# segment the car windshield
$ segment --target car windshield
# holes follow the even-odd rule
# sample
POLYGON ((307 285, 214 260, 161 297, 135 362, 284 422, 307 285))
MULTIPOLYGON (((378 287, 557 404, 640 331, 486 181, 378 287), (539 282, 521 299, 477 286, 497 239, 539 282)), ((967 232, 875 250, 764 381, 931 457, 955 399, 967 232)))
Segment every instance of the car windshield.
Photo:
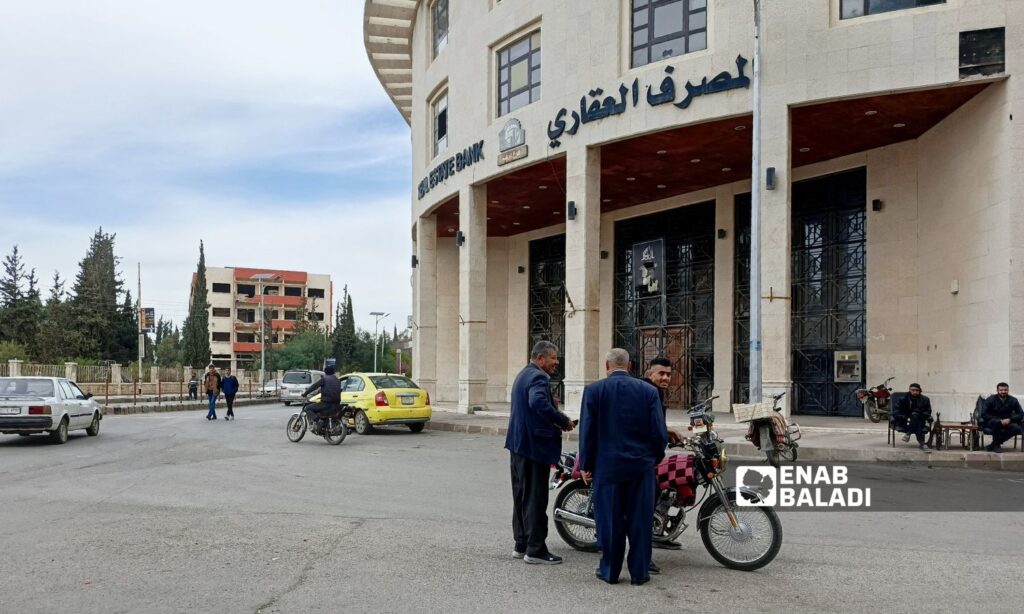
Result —
POLYGON ((0 378, 0 395, 7 396, 35 396, 50 397, 54 396, 53 380, 25 378, 0 378))
POLYGON ((403 376, 391 375, 386 376, 374 376, 370 378, 376 388, 381 389, 406 388, 416 389, 420 388, 411 380, 403 376))
POLYGON ((308 372, 289 372, 284 375, 283 383, 292 384, 308 384, 312 383, 311 377, 308 372))

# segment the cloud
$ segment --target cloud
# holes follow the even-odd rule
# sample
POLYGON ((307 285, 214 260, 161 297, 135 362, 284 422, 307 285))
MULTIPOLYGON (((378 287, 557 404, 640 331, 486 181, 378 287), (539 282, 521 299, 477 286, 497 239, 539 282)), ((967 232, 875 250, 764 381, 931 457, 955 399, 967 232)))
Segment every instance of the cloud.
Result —
MULTIPOLYGON (((355 0, 237 0, 201 1, 41 0, 5 7, 0 24, 0 208, 7 222, 0 226, 0 250, 19 243, 29 265, 47 281, 55 268, 71 278, 95 228, 115 232, 126 279, 134 289, 135 262, 143 262, 144 302, 180 322, 187 307, 188 283, 198 255, 198 240, 206 240, 208 264, 286 268, 331 274, 338 292, 348 282, 359 312, 381 309, 405 316, 411 309, 408 258, 411 248, 409 225, 410 171, 408 129, 375 79, 362 46, 362 3, 355 0)), ((358 324, 372 327, 372 318, 360 315, 358 324)))

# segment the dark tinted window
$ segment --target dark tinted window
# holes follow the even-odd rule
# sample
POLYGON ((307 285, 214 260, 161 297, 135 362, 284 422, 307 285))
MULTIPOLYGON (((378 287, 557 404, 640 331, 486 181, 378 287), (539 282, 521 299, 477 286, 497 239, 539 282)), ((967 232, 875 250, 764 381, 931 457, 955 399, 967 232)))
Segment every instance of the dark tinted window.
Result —
POLYGON ((212 283, 212 292, 217 293, 231 293, 231 285, 224 283, 212 283))
POLYGON ((252 297, 256 295, 256 290, 255 285, 247 284, 237 284, 237 293, 245 295, 252 297))
POLYGON ((403 376, 391 375, 387 376, 374 376, 370 378, 376 388, 380 389, 409 388, 418 389, 419 387, 410 379, 403 376))
POLYGON ((299 287, 284 287, 284 296, 302 297, 302 289, 299 287))
POLYGON ((308 297, 315 298, 325 298, 325 290, 318 288, 309 288, 307 292, 308 297))
POLYGON ((292 384, 311 384, 312 380, 309 372, 286 372, 283 378, 283 383, 292 384))

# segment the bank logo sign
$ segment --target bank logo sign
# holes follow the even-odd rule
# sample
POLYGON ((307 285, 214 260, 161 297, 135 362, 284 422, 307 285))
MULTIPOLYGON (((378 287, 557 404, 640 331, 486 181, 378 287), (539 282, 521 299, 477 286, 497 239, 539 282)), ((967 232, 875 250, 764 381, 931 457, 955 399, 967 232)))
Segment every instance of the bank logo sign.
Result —
POLYGON ((516 119, 510 119, 505 125, 499 133, 499 154, 497 162, 498 167, 527 157, 528 153, 528 147, 525 143, 525 130, 523 129, 520 121, 516 119))
POLYGON ((736 484, 739 495, 737 499, 737 506, 760 506, 799 509, 828 508, 871 508, 871 489, 850 486, 848 467, 839 465, 829 466, 786 466, 779 468, 760 466, 738 466, 736 472, 736 484))

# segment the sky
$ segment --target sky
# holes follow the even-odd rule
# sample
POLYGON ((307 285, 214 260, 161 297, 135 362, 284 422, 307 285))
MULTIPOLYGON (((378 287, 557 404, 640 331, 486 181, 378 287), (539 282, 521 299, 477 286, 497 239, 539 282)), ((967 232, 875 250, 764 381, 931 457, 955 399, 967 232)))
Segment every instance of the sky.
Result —
POLYGON ((34 0, 6 3, 0 13, 0 253, 7 255, 15 244, 41 279, 45 297, 55 270, 72 280, 97 227, 116 234, 115 250, 124 279, 135 295, 137 263, 141 263, 143 305, 180 324, 187 314, 189 286, 202 239, 208 266, 265 267, 331 274, 337 298, 346 284, 353 296, 357 326, 373 330, 372 310, 392 313, 385 326, 403 329, 411 309, 410 130, 372 73, 362 42, 362 0, 90 0, 34 0))

